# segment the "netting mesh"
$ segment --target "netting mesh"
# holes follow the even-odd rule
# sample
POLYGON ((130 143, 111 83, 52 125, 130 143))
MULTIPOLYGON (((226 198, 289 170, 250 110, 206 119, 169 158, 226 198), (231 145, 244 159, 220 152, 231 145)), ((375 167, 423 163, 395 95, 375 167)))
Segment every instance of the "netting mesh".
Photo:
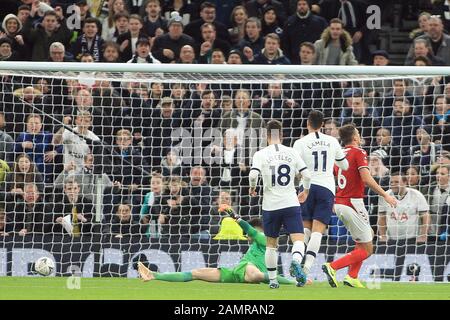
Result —
MULTIPOLYGON (((380 229, 380 217, 385 216, 387 242, 379 237, 375 237, 376 251, 361 270, 361 279, 369 278, 372 273, 384 279, 409 280, 415 263, 422 267, 418 279, 422 281, 447 281, 449 256, 448 239, 449 226, 450 104, 450 84, 447 77, 397 76, 217 74, 197 73, 33 72, 25 71, 1 71, 1 103, 3 114, 0 123, 1 188, 3 209, 0 214, 0 275, 32 275, 31 264, 38 257, 47 255, 56 261, 55 275, 69 275, 74 265, 80 268, 85 276, 137 276, 135 265, 138 260, 147 260, 155 271, 185 271, 197 267, 234 266, 248 247, 241 230, 221 224, 223 219, 217 208, 222 204, 232 205, 245 220, 260 216, 262 196, 249 197, 248 175, 253 153, 267 144, 263 128, 269 119, 279 119, 283 125, 284 144, 290 146, 306 132, 306 120, 310 110, 321 110, 327 118, 323 132, 337 137, 339 126, 353 122, 361 133, 364 148, 369 154, 371 174, 386 190, 390 188, 390 172, 401 171, 405 173, 407 187, 421 191, 429 205, 430 225, 424 226, 423 212, 413 203, 403 205, 394 213, 380 213, 377 195, 370 191, 365 199, 375 234, 385 233, 384 222, 380 229), (393 228, 416 220, 417 228, 404 234, 393 233, 393 228)), ((334 216, 310 276, 319 280, 325 279, 319 268, 320 264, 346 252, 354 243, 341 222, 334 216)), ((285 235, 280 240, 280 271, 287 276, 290 261, 289 244, 285 235)))

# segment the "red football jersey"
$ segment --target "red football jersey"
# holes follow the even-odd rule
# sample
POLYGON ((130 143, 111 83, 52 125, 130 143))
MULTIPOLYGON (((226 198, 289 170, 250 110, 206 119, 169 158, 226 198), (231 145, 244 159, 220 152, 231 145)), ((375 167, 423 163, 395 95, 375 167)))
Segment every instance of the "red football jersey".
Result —
POLYGON ((337 177, 338 185, 336 195, 337 198, 363 198, 365 195, 365 185, 360 176, 359 169, 363 167, 368 167, 367 153, 362 149, 357 147, 349 146, 345 148, 346 158, 349 164, 348 170, 344 171, 335 165, 334 169, 334 173, 337 177))

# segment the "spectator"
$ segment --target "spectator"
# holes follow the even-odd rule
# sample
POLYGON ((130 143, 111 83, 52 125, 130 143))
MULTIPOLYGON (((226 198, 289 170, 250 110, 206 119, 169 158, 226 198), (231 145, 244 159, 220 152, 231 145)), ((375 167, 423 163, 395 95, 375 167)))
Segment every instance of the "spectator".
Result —
POLYGON ((171 93, 170 97, 173 99, 173 103, 176 110, 188 110, 192 108, 192 102, 189 98, 189 93, 186 87, 186 85, 179 83, 175 83, 171 85, 171 93))
POLYGON ((70 234, 73 238, 77 238, 85 234, 87 235, 95 231, 92 221, 92 216, 93 206, 91 202, 80 194, 80 187, 75 178, 69 178, 64 183, 64 193, 62 197, 56 198, 54 202, 47 205, 46 211, 54 225, 46 224, 52 233, 59 233, 70 234))
POLYGON ((425 38, 419 37, 414 40, 413 45, 413 56, 407 56, 405 61, 405 65, 414 65, 415 59, 419 57, 423 57, 428 58, 432 65, 437 66, 441 66, 446 65, 445 61, 441 58, 434 55, 433 53, 433 49, 429 41, 425 38))
POLYGON ((56 146, 63 144, 64 152, 64 165, 68 165, 72 160, 76 166, 76 170, 82 170, 83 166, 83 159, 87 154, 92 152, 91 148, 87 143, 91 144, 100 140, 98 136, 91 131, 89 129, 92 124, 92 115, 87 111, 79 111, 75 119, 76 127, 71 131, 62 127, 54 134, 52 144, 56 146))
POLYGON ((5 209, 2 207, 0 207, 0 237, 10 236, 9 235, 6 225, 7 223, 5 213, 5 209))
POLYGON ((163 63, 170 63, 175 61, 179 58, 179 54, 182 47, 186 45, 189 45, 195 49, 196 45, 194 39, 188 35, 183 33, 183 29, 182 18, 178 15, 175 14, 168 22, 168 33, 162 35, 155 38, 152 50, 153 55, 159 60, 163 63))
POLYGON ((113 180, 120 182, 121 185, 128 187, 130 193, 131 193, 138 189, 142 184, 143 173, 148 169, 148 163, 142 155, 141 149, 132 146, 132 135, 129 130, 121 129, 116 134, 116 143, 112 155, 112 163, 113 167, 112 170, 113 180))
POLYGON ((17 11, 17 16, 22 25, 23 26, 26 22, 29 16, 30 16, 31 10, 30 6, 23 4, 25 5, 20 5, 17 11))
POLYGON ((159 216, 158 221, 161 226, 161 235, 166 236, 171 236, 177 239, 181 236, 189 236, 199 232, 200 230, 200 213, 201 207, 198 201, 195 197, 191 197, 187 195, 182 195, 182 182, 180 177, 172 177, 169 181, 168 192, 164 193, 162 199, 162 210, 159 216))
POLYGON ((145 9, 146 15, 144 18, 143 30, 149 37, 153 38, 162 35, 167 29, 167 20, 161 17, 161 4, 159 0, 147 0, 145 4, 145 9))
POLYGON ((334 18, 339 18, 342 22, 342 28, 344 28, 348 31, 353 44, 356 60, 362 63, 370 63, 368 57, 364 58, 368 52, 368 46, 374 40, 370 29, 368 29, 366 22, 368 19, 367 12, 367 5, 363 1, 351 0, 342 0, 338 1, 332 0, 325 0, 321 5, 320 15, 330 22, 334 18))
POLYGON ((160 100, 160 107, 153 110, 149 119, 144 119, 145 125, 143 129, 143 135, 145 138, 144 143, 144 155, 150 159, 152 167, 160 165, 162 155, 167 153, 173 146, 174 142, 171 137, 173 129, 181 127, 181 110, 175 110, 173 104, 173 98, 165 97, 160 100))
POLYGON ((154 57, 151 53, 151 46, 148 39, 146 38, 142 38, 137 41, 135 54, 134 54, 132 59, 127 62, 130 63, 151 63, 160 64, 161 62, 154 57))
POLYGON ((411 31, 409 35, 410 39, 413 40, 416 38, 427 34, 429 30, 429 22, 431 15, 430 13, 426 12, 421 12, 419 15, 418 20, 419 28, 417 28, 411 31))
POLYGON ((12 196, 13 198, 22 197, 24 193, 24 187, 26 183, 35 183, 40 191, 44 190, 43 189, 43 175, 38 172, 34 165, 31 161, 27 154, 19 154, 16 158, 13 171, 6 174, 5 179, 5 183, 1 185, 2 191, 6 192, 10 200, 12 196))
POLYGON ((0 38, 0 61, 16 61, 19 59, 17 53, 12 50, 12 45, 11 41, 7 38, 0 38))
POLYGON ((376 131, 376 135, 375 144, 372 150, 380 155, 382 159, 384 164, 390 168, 396 171, 400 170, 400 164, 405 165, 407 161, 405 161, 405 157, 402 156, 402 152, 401 148, 397 145, 392 143, 392 138, 390 129, 385 128, 381 128, 376 131))
POLYGON ((281 38, 283 31, 280 21, 285 21, 285 18, 281 19, 278 15, 274 7, 269 5, 269 6, 265 7, 264 12, 263 10, 262 25, 262 32, 263 36, 266 36, 271 33, 275 33, 276 34, 281 38))
POLYGON ((182 165, 182 159, 178 154, 176 150, 170 150, 161 162, 161 172, 163 177, 180 176, 180 177, 185 176, 185 171, 182 165))
POLYGON ((113 41, 115 43, 117 42, 120 36, 122 36, 128 32, 129 32, 129 27, 130 17, 128 13, 124 11, 125 12, 120 12, 114 15, 113 18, 114 22, 114 26, 112 30, 106 32, 109 32, 109 34, 104 35, 102 33, 102 37, 105 42, 109 41, 113 41))
POLYGON ((11 46, 11 50, 14 55, 13 55, 16 60, 24 60, 29 57, 28 53, 29 49, 27 45, 24 40, 22 33, 21 34, 22 28, 22 23, 16 15, 12 14, 8 14, 3 20, 2 24, 2 28, 5 34, 0 38, 5 38, 9 40, 11 46))
MULTIPOLYGON (((440 17, 436 16, 431 16, 429 20, 429 28, 428 33, 415 39, 415 42, 420 39, 426 40, 431 46, 432 50, 432 54, 437 57, 442 59, 446 65, 450 65, 450 36, 444 33, 444 29, 442 21, 440 17)), ((406 65, 410 63, 414 56, 414 45, 412 45, 409 50, 406 61, 406 65)))
POLYGON ((226 64, 225 54, 223 52, 220 48, 216 48, 212 50, 211 59, 210 64, 226 64))
POLYGON ((232 202, 231 195, 229 191, 220 191, 219 195, 215 201, 216 205, 212 207, 210 214, 210 219, 208 224, 209 226, 209 233, 212 237, 219 233, 222 219, 221 213, 219 212, 220 208, 222 208, 225 206, 230 207, 232 206, 232 202))
POLYGON ((221 99, 221 103, 220 107, 221 109, 223 114, 229 111, 232 111, 233 105, 233 99, 228 95, 222 95, 221 99))
POLYGON ((228 57, 227 64, 243 64, 243 55, 240 50, 234 49, 229 53, 228 57))
POLYGON ((9 134, 4 131, 5 123, 5 118, 4 114, 1 110, 0 113, 0 160, 5 160, 8 164, 12 164, 14 161, 14 140, 9 134))
POLYGON ((51 144, 53 136, 51 132, 44 131, 43 128, 41 116, 36 114, 29 114, 26 119, 26 132, 22 133, 17 137, 16 142, 15 151, 18 153, 26 153, 35 164, 40 173, 45 174, 45 182, 50 183, 53 181, 55 170, 55 163, 57 155, 62 152, 62 147, 58 147, 56 148, 51 144))
POLYGON ((393 138, 392 143, 399 146, 403 147, 407 147, 411 146, 412 138, 414 134, 418 127, 420 127, 422 123, 420 119, 412 114, 412 110, 411 105, 408 99, 404 98, 395 98, 394 103, 393 116, 388 116, 383 119, 382 126, 390 130, 393 138))
POLYGON ((83 54, 88 53, 92 55, 95 62, 99 62, 103 54, 102 52, 104 40, 100 36, 98 27, 99 21, 95 18, 87 18, 84 22, 83 30, 83 34, 79 37, 73 45, 71 51, 73 55, 76 60, 80 61, 83 54))
MULTIPOLYGON (((370 173, 373 179, 385 190, 389 189, 389 169, 384 165, 383 160, 383 155, 379 151, 375 151, 369 154, 369 167, 370 173)), ((379 206, 379 200, 376 192, 369 188, 367 188, 367 198, 370 210, 369 220, 371 225, 375 230, 376 233, 378 216, 379 206)))
POLYGON ((419 191, 407 187, 407 177, 398 172, 391 174, 390 189, 386 193, 397 198, 398 204, 396 208, 393 208, 386 203, 383 198, 379 197, 379 217, 378 221, 379 231, 379 242, 385 242, 388 240, 396 240, 396 246, 404 246, 410 239, 414 239, 418 243, 425 243, 429 234, 430 216, 429 212, 430 207, 425 198, 419 191))
POLYGON ((229 44, 225 41, 217 38, 216 35, 216 30, 214 24, 210 23, 204 23, 201 27, 201 32, 202 40, 200 48, 200 52, 199 59, 200 63, 206 63, 204 64, 211 63, 212 50, 216 49, 221 49, 224 55, 228 55, 230 48, 229 44))
POLYGON ((244 6, 239 5, 233 8, 231 15, 231 24, 232 28, 228 29, 231 46, 235 46, 244 38, 245 34, 245 24, 248 17, 247 11, 244 6))
POLYGON ((54 182, 55 189, 63 189, 65 181, 68 179, 75 179, 80 187, 80 194, 85 198, 89 200, 93 203, 101 203, 101 197, 105 194, 112 191, 115 191, 122 186, 118 181, 112 182, 108 175, 104 173, 100 174, 94 173, 94 155, 90 153, 84 156, 83 168, 78 170, 74 161, 72 161, 64 166, 64 170, 58 176, 54 182), (102 194, 99 199, 97 189, 100 184, 102 187, 102 194), (117 189, 112 190, 113 186, 117 189))
POLYGON ((187 195, 197 203, 201 206, 200 211, 201 218, 200 218, 199 222, 201 225, 200 231, 209 229, 208 228, 209 213, 211 208, 213 191, 211 187, 206 178, 206 171, 203 167, 199 166, 195 166, 191 168, 190 175, 190 181, 188 186, 183 190, 182 194, 187 195))
POLYGON ((130 236, 140 234, 140 225, 133 220, 132 214, 131 205, 127 203, 121 203, 114 208, 114 213, 106 217, 104 221, 103 234, 110 235, 120 239, 126 236, 130 236))
POLYGON ((66 55, 65 46, 60 42, 54 42, 50 45, 49 50, 49 61, 52 62, 71 62, 73 61, 70 57, 66 55))
POLYGON ((450 151, 450 99, 443 95, 437 95, 434 100, 434 107, 431 114, 424 117, 424 124, 431 126, 432 130, 432 141, 442 145, 443 149, 450 151))
POLYGON ((416 136, 416 140, 418 144, 412 144, 410 153, 411 155, 411 162, 412 164, 420 167, 420 174, 422 175, 422 179, 421 184, 428 184, 431 172, 431 166, 437 159, 438 152, 440 151, 440 146, 431 141, 431 132, 430 128, 426 127, 420 127, 415 130, 416 136))
POLYGON ((41 233, 44 231, 44 206, 41 194, 36 184, 32 182, 29 182, 24 185, 23 193, 18 197, 7 197, 6 212, 6 231, 16 233, 20 236, 25 236, 30 234, 41 233))
POLYGON ((392 87, 392 82, 388 86, 390 90, 386 91, 382 99, 381 104, 382 109, 379 113, 380 116, 384 117, 392 115, 394 103, 397 98, 402 99, 406 98, 413 108, 414 114, 421 115, 423 114, 422 108, 422 102, 409 91, 408 90, 408 86, 409 82, 408 79, 394 79, 392 87))
POLYGON ((191 22, 187 24, 184 31, 186 35, 188 35, 193 38, 196 43, 202 43, 201 26, 205 23, 210 23, 214 25, 217 33, 217 38, 227 42, 229 42, 229 36, 227 28, 224 24, 216 20, 216 6, 212 3, 205 1, 200 6, 200 18, 191 22))
MULTIPOLYGON (((87 0, 78 0, 80 1, 76 1, 76 6, 78 6, 80 14, 80 28, 74 27, 74 32, 78 35, 76 36, 80 35, 81 31, 83 30, 84 24, 87 19, 92 18, 92 15, 90 9, 91 9, 90 5, 87 0)), ((98 25, 98 29, 102 26, 98 25)))
POLYGON ((388 52, 384 50, 377 50, 372 53, 373 63, 374 66, 385 66, 389 65, 390 61, 388 52))
POLYGON ((147 237, 158 238, 161 232, 160 227, 158 223, 158 219, 159 215, 162 211, 161 202, 161 197, 164 191, 165 187, 162 175, 158 172, 153 172, 151 176, 150 186, 152 190, 146 194, 144 198, 140 211, 141 222, 144 226, 148 224, 145 233, 147 237))
POLYGON ((440 235, 446 231, 446 226, 448 229, 448 221, 448 214, 449 216, 448 208, 450 205, 450 199, 449 166, 444 165, 438 167, 436 171, 436 184, 431 187, 429 197, 431 205, 431 220, 430 235, 440 235))
POLYGON ((108 8, 108 16, 103 20, 101 38, 105 41, 112 41, 117 40, 118 34, 123 33, 119 31, 118 25, 127 25, 128 21, 127 17, 128 13, 124 0, 113 0, 107 2, 108 8), (119 20, 123 19, 123 21, 119 20))
POLYGON ((67 27, 63 16, 62 11, 47 11, 44 15, 41 24, 34 29, 32 29, 32 22, 37 9, 34 7, 31 11, 30 16, 24 26, 23 31, 25 38, 25 42, 31 46, 32 55, 31 53, 32 61, 47 61, 49 58, 49 47, 51 43, 60 42, 66 46, 68 45, 71 36, 71 32, 67 27))
POLYGON ((129 20, 129 31, 118 36, 117 41, 120 47, 120 58, 122 62, 127 62, 132 58, 135 53, 137 45, 138 40, 142 38, 146 38, 148 37, 143 30, 143 19, 139 15, 131 14, 129 20))
POLYGON ((102 61, 105 62, 113 63, 118 62, 122 62, 118 59, 120 59, 120 48, 118 44, 114 42, 110 41, 108 41, 104 43, 103 53, 103 57, 102 61))
MULTIPOLYGON (((294 100, 287 98, 284 94, 282 86, 280 83, 270 83, 267 89, 267 93, 261 99, 261 103, 259 112, 264 119, 267 120, 276 119, 280 121, 284 120, 287 121, 292 120, 292 116, 297 116, 292 114, 287 110, 298 107, 294 100)), ((283 128, 287 129, 291 128, 290 124, 283 126, 283 128)), ((282 134, 284 137, 289 138, 291 134, 287 135, 282 134)))
POLYGON ((295 64, 299 64, 300 62, 299 56, 300 44, 304 42, 309 42, 313 43, 318 40, 328 24, 325 19, 312 13, 309 1, 305 0, 297 0, 297 12, 288 18, 283 28, 282 49, 290 60, 295 64))
POLYGON ((164 2, 163 8, 164 16, 167 21, 170 20, 172 12, 177 11, 182 18, 182 22, 185 27, 192 19, 199 15, 194 12, 194 6, 190 0, 168 0, 164 2))
POLYGON ((420 168, 416 166, 412 165, 407 168, 406 173, 407 180, 408 184, 408 187, 419 191, 424 195, 427 196, 429 193, 429 187, 423 185, 422 182, 422 178, 420 174, 420 168))
POLYGON ((280 21, 286 21, 286 16, 285 11, 283 5, 280 1, 274 0, 249 0, 245 5, 246 9, 248 13, 249 17, 256 17, 261 20, 263 20, 264 15, 268 7, 275 11, 277 17, 279 17, 280 21))
POLYGON ((260 53, 264 47, 264 39, 261 33, 261 23, 259 19, 254 17, 250 17, 245 23, 245 35, 243 39, 238 43, 237 49, 241 50, 246 58, 250 61, 256 55, 260 53))
POLYGON ((338 122, 333 119, 329 119, 324 122, 324 126, 323 130, 324 134, 330 135, 331 136, 339 140, 340 139, 339 137, 338 122))
POLYGON ((350 35, 347 31, 343 29, 343 24, 341 20, 337 19, 332 19, 330 22, 330 26, 324 31, 320 40, 315 41, 316 55, 316 64, 325 65, 355 65, 359 63, 355 58, 353 51, 352 42, 350 35))
POLYGON ((297 59, 300 63, 302 65, 312 65, 315 63, 316 59, 316 50, 314 44, 310 42, 304 42, 300 44, 299 56, 299 60, 297 59))
POLYGON ((180 56, 176 63, 192 64, 196 64, 197 63, 196 56, 194 49, 191 45, 185 45, 181 48, 180 52, 180 56))
POLYGON ((278 35, 274 33, 269 33, 265 38, 264 45, 264 49, 262 49, 261 53, 256 55, 253 60, 249 59, 253 64, 265 64, 286 65, 291 64, 290 60, 285 56, 283 52, 280 48, 280 39, 278 35))
POLYGON ((370 147, 373 143, 373 138, 380 125, 378 121, 373 115, 373 111, 369 110, 366 101, 361 95, 357 94, 355 96, 347 98, 348 103, 347 108, 344 109, 341 124, 342 125, 349 123, 354 123, 360 133, 362 140, 362 145, 366 147, 370 147))

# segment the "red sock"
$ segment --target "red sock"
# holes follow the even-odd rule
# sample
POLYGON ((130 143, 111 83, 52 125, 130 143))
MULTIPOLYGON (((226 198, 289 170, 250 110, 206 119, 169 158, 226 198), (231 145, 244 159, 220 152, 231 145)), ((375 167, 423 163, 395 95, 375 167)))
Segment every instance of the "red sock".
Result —
POLYGON ((368 257, 367 253, 364 249, 358 248, 357 248, 352 251, 341 258, 331 263, 331 267, 335 270, 338 270, 354 264, 358 262, 361 262, 368 257))
POLYGON ((352 278, 356 279, 358 276, 358 274, 362 265, 363 261, 364 260, 361 260, 349 266, 349 270, 348 275, 352 278))

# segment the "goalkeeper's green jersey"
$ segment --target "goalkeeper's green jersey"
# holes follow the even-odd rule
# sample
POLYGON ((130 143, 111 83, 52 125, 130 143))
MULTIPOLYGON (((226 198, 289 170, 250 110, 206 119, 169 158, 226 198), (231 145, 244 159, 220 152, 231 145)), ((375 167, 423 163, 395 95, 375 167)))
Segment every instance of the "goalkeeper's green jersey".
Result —
POLYGON ((241 258, 240 264, 244 262, 250 263, 256 266, 263 273, 267 272, 267 269, 265 263, 266 239, 264 233, 258 231, 254 228, 247 222, 243 220, 239 220, 239 224, 243 230, 247 235, 253 239, 253 241, 250 247, 242 259, 241 258))

